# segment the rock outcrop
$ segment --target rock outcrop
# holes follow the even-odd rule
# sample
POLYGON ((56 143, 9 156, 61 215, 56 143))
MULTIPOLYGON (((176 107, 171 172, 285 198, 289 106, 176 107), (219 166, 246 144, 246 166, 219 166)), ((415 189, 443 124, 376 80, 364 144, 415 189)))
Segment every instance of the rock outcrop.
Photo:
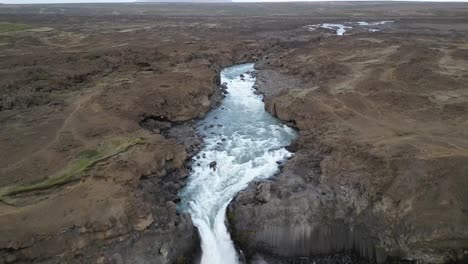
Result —
POLYGON ((468 65, 457 53, 462 46, 443 46, 446 40, 427 38, 408 40, 397 35, 387 34, 383 36, 351 36, 341 43, 334 38, 323 39, 320 43, 307 42, 283 53, 269 54, 267 59, 258 64, 259 74, 257 89, 265 95, 266 109, 278 118, 296 125, 300 136, 292 148, 296 150, 295 156, 288 162, 279 175, 266 182, 255 183, 236 197, 228 212, 234 238, 242 250, 251 256, 257 253, 284 256, 309 256, 342 252, 354 252, 375 262, 384 262, 392 258, 421 261, 425 263, 443 263, 453 261, 466 261, 468 252, 468 197, 465 192, 468 181, 468 140, 466 117, 468 102, 464 88, 468 78, 459 71, 468 65), (407 41, 416 41, 410 48, 407 41))
MULTIPOLYGON (((180 32, 166 27, 167 20, 155 25, 157 30, 115 33, 115 37, 102 33, 109 28, 93 28, 91 32, 74 35, 61 29, 45 34, 32 32, 11 36, 19 38, 24 35, 40 39, 43 44, 32 47, 26 43, 26 47, 18 45, 13 49, 2 48, 1 69, 9 69, 1 80, 0 117, 1 122, 0 139, 0 263, 190 263, 199 247, 198 235, 188 215, 182 215, 177 212, 178 192, 185 184, 191 157, 203 143, 195 132, 194 120, 201 118, 224 97, 219 81, 219 71, 222 67, 251 60, 261 52, 266 43, 244 47, 243 40, 228 43, 223 40, 226 32, 213 32, 208 41, 188 43, 195 36, 206 34, 206 27, 180 32), (216 50, 205 49, 207 44, 222 43, 216 50), (161 31, 170 34, 174 40, 160 39, 161 31), (51 46, 59 42, 64 46, 51 46)), ((84 17, 70 15, 62 19, 70 22, 71 28, 81 28, 84 17)), ((155 23, 150 18, 144 23, 155 23)), ((40 21, 49 19, 45 14, 40 21)), ((177 29, 185 28, 183 23, 177 29)))

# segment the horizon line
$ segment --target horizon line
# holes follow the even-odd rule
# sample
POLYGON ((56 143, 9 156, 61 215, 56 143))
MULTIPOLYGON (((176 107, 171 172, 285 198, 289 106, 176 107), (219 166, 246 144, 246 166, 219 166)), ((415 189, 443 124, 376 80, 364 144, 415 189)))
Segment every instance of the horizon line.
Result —
POLYGON ((28 1, 24 2, 15 3, 13 1, 0 1, 0 4, 5 5, 24 5, 47 4, 116 4, 143 3, 157 3, 178 4, 182 3, 201 4, 218 4, 241 3, 285 3, 326 2, 417 2, 422 3, 426 2, 431 3, 463 3, 468 2, 468 0, 266 0, 268 1, 260 0, 212 0, 214 1, 206 0, 184 0, 175 2, 168 0, 164 1, 138 0, 119 0, 103 1, 95 0, 87 1, 73 0, 68 2, 62 1, 55 1, 33 2, 28 1))

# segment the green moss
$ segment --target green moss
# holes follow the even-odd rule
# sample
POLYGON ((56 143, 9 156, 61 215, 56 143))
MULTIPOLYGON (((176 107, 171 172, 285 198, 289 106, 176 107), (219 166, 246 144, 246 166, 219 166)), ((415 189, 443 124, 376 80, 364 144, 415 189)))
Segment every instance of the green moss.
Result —
POLYGON ((134 145, 143 144, 144 140, 141 138, 116 138, 118 139, 113 139, 101 145, 96 149, 88 149, 79 153, 74 161, 62 171, 58 175, 50 177, 43 181, 27 185, 22 185, 10 186, 0 189, 0 200, 6 202, 7 202, 7 196, 9 196, 21 193, 46 189, 66 184, 78 180, 88 172, 90 168, 100 161, 101 161, 124 152, 134 145))
POLYGON ((229 223, 233 223, 234 222, 234 218, 235 216, 233 211, 232 210, 228 210, 227 213, 227 219, 229 223))
POLYGON ((0 33, 3 32, 8 32, 24 30, 32 28, 32 26, 24 24, 16 23, 0 22, 0 33))
POLYGON ((3 43, 7 43, 11 42, 11 36, 5 35, 0 35, 0 42, 3 43))
POLYGON ((51 79, 51 76, 47 71, 40 69, 33 74, 32 79, 35 81, 43 80, 47 80, 51 79))
POLYGON ((184 256, 179 256, 175 262, 177 264, 184 264, 188 263, 188 259, 184 256))
POLYGON ((78 158, 81 159, 91 159, 100 155, 99 151, 95 149, 86 149, 88 150, 84 150, 79 153, 78 154, 78 158))
POLYGON ((248 248, 250 243, 248 242, 252 239, 250 239, 254 233, 254 231, 246 230, 244 231, 236 231, 232 234, 235 242, 242 248, 248 248))

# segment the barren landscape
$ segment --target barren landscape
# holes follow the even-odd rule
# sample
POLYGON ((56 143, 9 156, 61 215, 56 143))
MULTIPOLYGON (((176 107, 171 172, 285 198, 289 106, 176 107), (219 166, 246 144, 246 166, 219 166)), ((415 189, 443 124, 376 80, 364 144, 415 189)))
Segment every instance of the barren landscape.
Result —
POLYGON ((175 4, 153 3, 41 5, 0 5, 0 263, 195 263, 199 255, 200 241, 189 215, 178 212, 179 194, 193 165, 190 158, 203 146, 203 138, 195 132, 194 125, 223 99, 219 73, 223 67, 254 61, 258 77, 255 87, 263 95, 267 111, 298 130, 299 138, 288 148, 295 153, 277 175, 268 180, 252 183, 231 202, 227 215, 232 238, 248 262, 263 259, 271 263, 468 263, 468 3, 319 2, 315 3, 236 4, 175 4), (337 22, 351 27, 340 37, 334 29, 306 26, 337 22), (374 26, 358 25, 362 22, 392 21, 374 26))

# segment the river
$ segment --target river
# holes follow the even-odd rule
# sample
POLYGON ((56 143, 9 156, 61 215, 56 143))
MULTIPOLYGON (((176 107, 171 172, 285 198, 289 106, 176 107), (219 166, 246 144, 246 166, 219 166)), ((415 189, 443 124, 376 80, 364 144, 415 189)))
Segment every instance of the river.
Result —
POLYGON ((193 158, 193 167, 186 186, 180 191, 181 202, 178 210, 189 213, 200 235, 202 252, 201 264, 234 264, 239 263, 239 257, 225 224, 227 206, 237 193, 246 187, 251 181, 269 178, 279 171, 277 162, 289 158, 292 154, 285 149, 296 136, 296 132, 291 128, 285 125, 265 111, 262 96, 254 93, 255 76, 247 72, 254 72, 254 63, 232 66, 221 71, 221 82, 227 83, 228 93, 219 107, 207 114, 205 118, 198 123, 197 130, 204 137, 205 145, 201 151, 193 158))

